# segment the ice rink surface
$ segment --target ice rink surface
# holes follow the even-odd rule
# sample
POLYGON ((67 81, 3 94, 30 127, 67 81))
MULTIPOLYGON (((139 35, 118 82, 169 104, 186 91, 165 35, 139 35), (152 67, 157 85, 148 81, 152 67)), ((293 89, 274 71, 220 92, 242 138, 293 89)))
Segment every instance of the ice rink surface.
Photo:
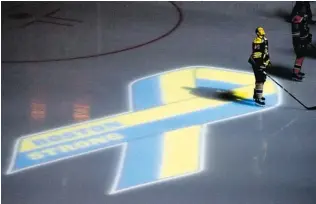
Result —
MULTIPOLYGON (((7 204, 124 204, 160 204, 164 203, 199 204, 316 204, 316 112, 306 110, 284 92, 280 90, 281 105, 273 109, 236 119, 209 125, 205 139, 205 170, 197 174, 112 195, 108 194, 116 173, 121 148, 113 148, 23 171, 13 174, 5 174, 12 159, 12 153, 16 139, 22 136, 73 124, 83 120, 95 119, 128 111, 128 84, 136 79, 161 72, 189 66, 209 66, 251 72, 251 68, 247 62, 251 49, 251 43, 255 35, 254 31, 257 26, 264 26, 269 40, 271 60, 275 68, 271 73, 282 85, 308 106, 316 106, 316 68, 315 57, 308 58, 304 61, 303 70, 307 75, 303 83, 290 81, 288 77, 294 62, 295 56, 292 49, 290 24, 280 17, 280 13, 291 13, 293 2, 178 2, 174 4, 167 2, 66 2, 32 3, 7 2, 2 4, 2 158, 2 203, 7 204)), ((316 26, 311 25, 311 32, 316 36, 316 26)), ((312 9, 315 14, 316 3, 311 3, 312 9)))

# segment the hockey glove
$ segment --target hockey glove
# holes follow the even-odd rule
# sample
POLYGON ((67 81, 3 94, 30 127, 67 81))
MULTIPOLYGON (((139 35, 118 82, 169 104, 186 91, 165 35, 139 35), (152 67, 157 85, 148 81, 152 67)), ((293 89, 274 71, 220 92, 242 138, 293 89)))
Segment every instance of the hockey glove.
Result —
POLYGON ((271 63, 269 58, 268 61, 267 59, 264 63, 265 68, 268 67, 270 67, 271 63))

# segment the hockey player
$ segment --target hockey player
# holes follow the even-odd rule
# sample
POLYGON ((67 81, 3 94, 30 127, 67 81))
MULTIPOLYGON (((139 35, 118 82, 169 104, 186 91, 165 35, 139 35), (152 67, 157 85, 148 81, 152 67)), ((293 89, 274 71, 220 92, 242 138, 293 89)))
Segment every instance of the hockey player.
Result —
POLYGON ((263 96, 263 87, 266 80, 266 73, 265 75, 264 71, 266 68, 271 66, 269 53, 268 50, 268 40, 266 37, 264 29, 261 27, 257 27, 255 31, 257 36, 254 39, 252 45, 252 53, 250 56, 248 61, 252 66, 254 72, 255 78, 255 85, 253 98, 256 104, 263 106, 265 105, 265 99, 263 96))
POLYGON ((312 35, 309 31, 308 22, 307 7, 303 5, 299 11, 297 13, 292 19, 292 41, 294 49, 296 56, 296 58, 293 70, 292 79, 296 81, 302 81, 302 80, 305 75, 301 70, 304 59, 307 53, 308 49, 311 44, 312 40, 312 35))

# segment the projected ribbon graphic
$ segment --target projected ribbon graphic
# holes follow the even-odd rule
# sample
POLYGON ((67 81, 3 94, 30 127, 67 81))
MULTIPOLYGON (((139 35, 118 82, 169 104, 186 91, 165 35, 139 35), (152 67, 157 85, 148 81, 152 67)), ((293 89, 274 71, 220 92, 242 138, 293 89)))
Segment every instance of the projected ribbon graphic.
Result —
POLYGON ((205 142, 204 141, 203 125, 247 115, 253 113, 270 109, 279 105, 277 88, 270 80, 265 83, 265 94, 268 105, 264 108, 255 106, 251 100, 254 86, 254 76, 250 73, 238 72, 230 70, 211 67, 190 67, 167 72, 161 73, 134 81, 129 86, 129 94, 130 112, 86 122, 41 133, 21 137, 16 143, 12 159, 7 174, 14 173, 82 155, 113 147, 122 147, 122 153, 118 165, 118 169, 109 193, 112 194, 159 182, 194 174, 202 171, 204 167, 203 163, 205 142))

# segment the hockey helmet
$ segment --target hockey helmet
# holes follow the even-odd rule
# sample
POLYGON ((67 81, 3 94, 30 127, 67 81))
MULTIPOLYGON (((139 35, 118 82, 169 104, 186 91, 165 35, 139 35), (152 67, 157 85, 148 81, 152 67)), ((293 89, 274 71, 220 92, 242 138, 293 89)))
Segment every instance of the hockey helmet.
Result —
POLYGON ((258 37, 264 37, 265 36, 265 32, 263 28, 264 27, 257 27, 255 31, 258 37))

